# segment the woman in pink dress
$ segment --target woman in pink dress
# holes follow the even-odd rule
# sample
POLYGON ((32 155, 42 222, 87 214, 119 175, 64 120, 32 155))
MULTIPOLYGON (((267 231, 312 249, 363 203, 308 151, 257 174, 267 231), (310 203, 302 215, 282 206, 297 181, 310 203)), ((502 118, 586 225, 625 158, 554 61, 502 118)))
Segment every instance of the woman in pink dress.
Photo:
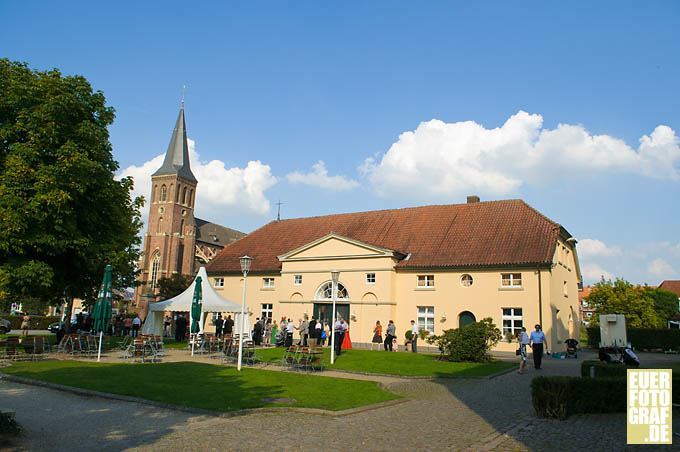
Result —
POLYGON ((348 324, 344 322, 344 320, 343 319, 342 323, 345 329, 344 334, 344 336, 341 347, 342 350, 347 350, 352 349, 352 345, 349 333, 349 329, 348 324))

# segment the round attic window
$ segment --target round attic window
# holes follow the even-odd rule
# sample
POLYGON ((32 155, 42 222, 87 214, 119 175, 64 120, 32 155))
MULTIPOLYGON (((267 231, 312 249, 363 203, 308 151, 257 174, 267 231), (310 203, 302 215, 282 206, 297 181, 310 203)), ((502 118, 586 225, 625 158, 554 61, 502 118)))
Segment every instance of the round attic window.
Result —
POLYGON ((465 274, 461 276, 461 282, 462 286, 467 287, 469 287, 473 285, 473 278, 472 276, 468 274, 465 274))

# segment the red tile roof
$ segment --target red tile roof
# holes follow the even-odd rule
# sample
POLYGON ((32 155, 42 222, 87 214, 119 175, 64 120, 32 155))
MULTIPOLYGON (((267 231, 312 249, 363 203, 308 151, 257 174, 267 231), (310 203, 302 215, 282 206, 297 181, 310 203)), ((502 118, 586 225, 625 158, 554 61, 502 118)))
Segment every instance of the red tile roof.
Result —
POLYGON ((659 288, 667 290, 674 293, 679 297, 680 297, 680 280, 664 280, 659 286, 659 288))
POLYGON ((278 256, 332 233, 384 248, 411 255, 398 263, 397 268, 448 268, 526 265, 546 265, 551 264, 561 227, 521 200, 504 200, 469 204, 441 205, 352 213, 274 221, 227 246, 207 265, 207 271, 214 274, 240 272, 239 257, 246 254, 253 257, 251 272, 278 272, 282 267, 278 256))

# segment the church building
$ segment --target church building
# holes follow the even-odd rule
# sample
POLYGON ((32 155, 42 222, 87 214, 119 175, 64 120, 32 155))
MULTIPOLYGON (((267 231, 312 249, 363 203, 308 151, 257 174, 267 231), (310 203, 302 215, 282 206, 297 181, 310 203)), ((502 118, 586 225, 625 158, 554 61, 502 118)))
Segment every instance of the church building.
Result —
POLYGON ((172 274, 193 275, 197 272, 200 265, 205 265, 225 246, 245 235, 241 232, 194 217, 194 211, 198 181, 191 170, 185 120, 184 106, 183 101, 162 165, 152 176, 152 190, 147 202, 149 207, 148 221, 140 264, 141 272, 139 278, 141 284, 135 291, 135 301, 143 313, 148 302, 156 300, 159 279, 172 276, 172 274))
POLYGON ((575 240, 564 227, 548 218, 521 200, 481 201, 475 196, 470 196, 466 203, 352 213, 273 221, 226 247, 206 266, 211 285, 226 299, 240 301, 243 282, 239 258, 247 254, 253 258, 246 286, 246 302, 252 317, 291 318, 295 323, 305 315, 331 321, 331 271, 340 271, 336 313, 348 321, 352 342, 371 343, 376 320, 385 328, 389 320, 395 321, 399 343, 403 344, 411 320, 417 322, 419 329, 434 334, 488 317, 501 329, 504 337, 497 349, 511 350, 517 347, 504 338, 514 336, 523 326, 532 331, 536 323, 542 324, 551 350, 562 350, 564 340, 578 336, 579 320, 578 288, 581 280, 575 240))

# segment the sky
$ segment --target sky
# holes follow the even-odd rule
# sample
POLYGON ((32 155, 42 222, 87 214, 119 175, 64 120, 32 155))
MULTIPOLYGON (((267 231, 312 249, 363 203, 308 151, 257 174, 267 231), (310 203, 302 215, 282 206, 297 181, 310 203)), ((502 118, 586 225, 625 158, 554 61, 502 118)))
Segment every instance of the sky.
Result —
POLYGON ((460 203, 473 193, 485 200, 520 198, 563 226, 579 240, 578 252, 585 283, 615 276, 655 286, 665 279, 680 279, 680 25, 680 3, 672 1, 532 2, 320 2, 316 1, 178 2, 51 2, 3 0, 0 4, 0 57, 27 62, 34 70, 60 69, 65 75, 83 74, 117 112, 110 131, 114 156, 121 166, 118 175, 135 177, 135 194, 149 197, 151 173, 161 166, 185 86, 185 108, 193 171, 199 180, 195 215, 248 233, 275 218, 279 199, 283 218, 423 205, 460 203))

